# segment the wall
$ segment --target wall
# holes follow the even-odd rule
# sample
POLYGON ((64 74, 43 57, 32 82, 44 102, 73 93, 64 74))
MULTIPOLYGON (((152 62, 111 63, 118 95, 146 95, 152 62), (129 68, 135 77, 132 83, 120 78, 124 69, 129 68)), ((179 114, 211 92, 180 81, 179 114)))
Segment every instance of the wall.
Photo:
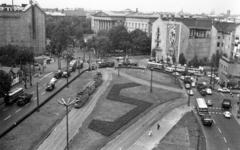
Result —
POLYGON ((209 53, 211 42, 209 38, 205 38, 201 39, 202 38, 197 38, 195 39, 189 39, 187 54, 187 59, 188 61, 193 59, 195 55, 199 58, 209 57, 209 53))
POLYGON ((220 49, 216 47, 218 46, 217 45, 218 37, 217 38, 218 34, 216 28, 213 26, 212 25, 211 36, 210 34, 211 38, 211 42, 210 45, 211 43, 210 48, 209 55, 208 59, 211 60, 213 54, 216 53, 216 52, 218 49, 220 53, 220 49))
POLYGON ((182 23, 181 24, 181 31, 180 35, 181 33, 180 49, 179 54, 183 53, 185 58, 187 58, 188 50, 189 36, 190 32, 189 28, 182 23))
POLYGON ((46 47, 46 40, 45 19, 45 13, 37 7, 35 7, 35 12, 36 18, 35 23, 36 21, 36 37, 37 38, 33 39, 32 30, 32 13, 31 8, 24 12, 19 11, 15 12, 9 12, 3 11, 5 12, 0 12, 0 45, 5 45, 9 44, 22 46, 29 47, 33 47, 34 52, 36 55, 45 53, 46 47))

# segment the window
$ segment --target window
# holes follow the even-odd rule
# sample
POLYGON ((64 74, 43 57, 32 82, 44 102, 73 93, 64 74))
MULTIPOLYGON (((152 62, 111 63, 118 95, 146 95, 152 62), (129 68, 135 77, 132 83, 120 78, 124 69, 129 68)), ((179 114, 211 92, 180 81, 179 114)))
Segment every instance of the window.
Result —
POLYGON ((221 46, 220 45, 220 42, 217 42, 217 47, 221 46))
POLYGON ((222 43, 222 48, 224 44, 225 43, 222 43))
POLYGON ((218 39, 220 39, 220 35, 218 35, 218 39))
POLYGON ((137 28, 137 23, 135 23, 135 28, 137 28))

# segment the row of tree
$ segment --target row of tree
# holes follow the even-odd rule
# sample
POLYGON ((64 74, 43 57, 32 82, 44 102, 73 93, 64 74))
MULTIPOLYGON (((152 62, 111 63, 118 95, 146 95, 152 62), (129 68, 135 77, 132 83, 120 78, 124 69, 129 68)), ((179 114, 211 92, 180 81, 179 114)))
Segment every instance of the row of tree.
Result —
MULTIPOLYGON (((0 47, 0 62, 1 66, 14 67, 20 67, 24 74, 25 78, 26 79, 26 77, 27 70, 26 66, 34 63, 34 55, 33 51, 29 48, 25 47, 21 47, 16 45, 8 45, 0 47)), ((11 88, 12 80, 9 74, 1 70, 0 73, 0 97, 7 93, 8 93, 11 88)), ((26 80, 25 81, 25 86, 26 84, 26 80)))
MULTIPOLYGON (((213 54, 210 61, 207 57, 202 58, 198 58, 198 57, 196 54, 193 58, 193 59, 188 62, 188 66, 198 67, 201 66, 213 66, 218 68, 219 66, 219 61, 223 54, 217 53, 213 54)), ((179 56, 179 62, 182 66, 183 65, 187 63, 187 59, 185 57, 183 53, 182 52, 179 56)))
POLYGON ((131 53, 139 53, 150 54, 151 50, 151 37, 148 37, 146 32, 143 31, 139 29, 137 29, 129 33, 126 28, 122 25, 120 25, 112 28, 108 31, 109 30, 103 30, 99 32, 98 33, 98 34, 91 39, 89 39, 87 43, 89 48, 94 48, 96 51, 96 53, 104 56, 107 53, 117 53, 117 52, 126 54, 127 55, 131 53))

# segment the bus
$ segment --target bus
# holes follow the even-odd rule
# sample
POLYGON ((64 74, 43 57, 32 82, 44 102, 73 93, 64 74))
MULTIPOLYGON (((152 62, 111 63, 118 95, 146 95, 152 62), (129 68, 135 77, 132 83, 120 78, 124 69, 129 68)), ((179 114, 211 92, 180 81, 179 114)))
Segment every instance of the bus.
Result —
POLYGON ((147 65, 148 68, 151 68, 151 66, 154 70, 155 69, 163 70, 164 66, 163 64, 151 62, 148 62, 147 65))
POLYGON ((17 101, 18 97, 24 93, 23 88, 16 88, 12 90, 7 94, 5 95, 4 100, 6 104, 11 104, 17 101))
POLYGON ((204 98, 196 98, 197 103, 196 108, 198 115, 201 116, 205 114, 208 114, 208 107, 204 98))
POLYGON ((198 68, 188 68, 188 72, 191 73, 196 73, 200 72, 200 69, 198 68))

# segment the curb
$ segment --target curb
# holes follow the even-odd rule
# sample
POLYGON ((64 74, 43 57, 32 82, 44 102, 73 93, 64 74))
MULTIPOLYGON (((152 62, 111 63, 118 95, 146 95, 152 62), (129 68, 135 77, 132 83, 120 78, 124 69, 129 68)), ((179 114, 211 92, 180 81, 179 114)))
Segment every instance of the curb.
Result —
MULTIPOLYGON (((1 133, 0 134, 0 138, 1 138, 10 131, 24 120, 33 113, 37 110, 37 107, 34 108, 28 113, 24 116, 23 116, 20 118, 19 119, 16 123, 10 126, 4 131, 1 133)), ((67 83, 65 83, 62 87, 57 90, 51 95, 45 99, 42 103, 39 104, 39 108, 40 108, 54 96, 59 93, 62 89, 66 87, 67 83)), ((87 71, 89 70, 87 69, 85 70, 84 70, 81 72, 71 80, 69 80, 68 84, 69 84, 82 74, 86 72, 87 71)))

